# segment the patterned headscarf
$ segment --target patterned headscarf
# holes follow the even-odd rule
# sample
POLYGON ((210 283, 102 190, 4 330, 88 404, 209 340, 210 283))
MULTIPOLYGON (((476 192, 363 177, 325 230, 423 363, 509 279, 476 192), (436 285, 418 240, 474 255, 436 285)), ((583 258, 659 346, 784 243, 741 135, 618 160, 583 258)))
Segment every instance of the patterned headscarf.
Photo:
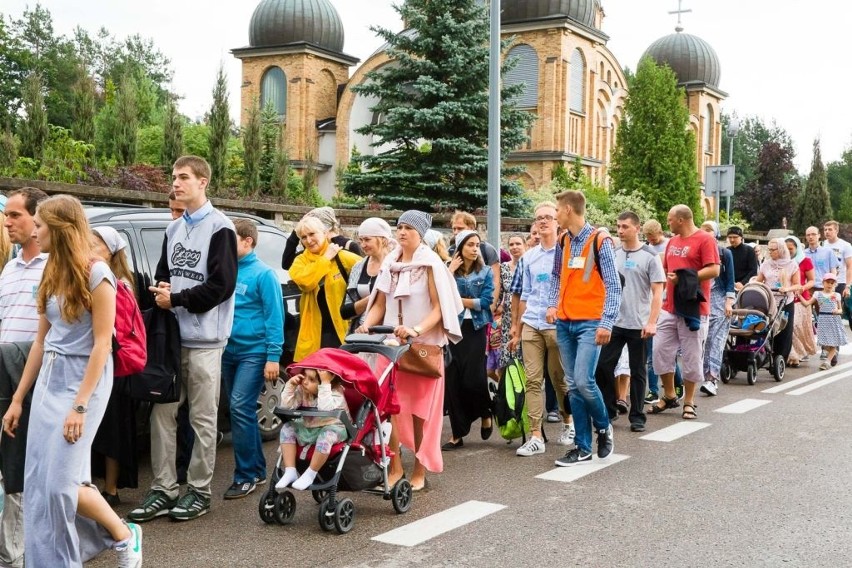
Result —
POLYGON ((326 206, 313 209, 306 214, 307 215, 314 217, 320 220, 326 228, 327 231, 334 231, 336 232, 340 229, 339 224, 333 209, 326 206))

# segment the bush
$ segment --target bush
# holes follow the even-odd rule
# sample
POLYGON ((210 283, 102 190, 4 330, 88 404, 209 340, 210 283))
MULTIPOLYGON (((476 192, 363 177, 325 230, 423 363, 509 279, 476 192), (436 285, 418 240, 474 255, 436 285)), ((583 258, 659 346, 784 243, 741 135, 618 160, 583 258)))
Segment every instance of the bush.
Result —
POLYGON ((119 188, 134 191, 143 191, 165 193, 170 192, 170 185, 167 177, 162 168, 141 164, 125 167, 117 167, 108 171, 104 171, 93 168, 85 168, 86 177, 80 180, 84 184, 104 187, 119 188))

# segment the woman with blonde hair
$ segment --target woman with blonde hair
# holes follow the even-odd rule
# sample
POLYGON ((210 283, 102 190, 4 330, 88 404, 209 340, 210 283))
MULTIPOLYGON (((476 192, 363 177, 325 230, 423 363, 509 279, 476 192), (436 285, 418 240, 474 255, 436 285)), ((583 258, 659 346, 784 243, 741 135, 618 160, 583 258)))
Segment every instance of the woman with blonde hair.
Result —
POLYGON ((301 290, 300 309, 300 327, 294 357, 296 362, 323 347, 339 347, 347 333, 348 322, 341 317, 340 310, 348 283, 349 274, 360 257, 329 241, 328 232, 320 220, 312 216, 304 216, 295 229, 305 250, 295 258, 288 274, 301 290))
POLYGON ((142 566, 141 529, 135 524, 125 524, 110 507, 91 482, 90 457, 92 442, 105 411, 113 381, 111 343, 115 319, 115 278, 106 263, 93 257, 89 225, 80 202, 72 196, 57 195, 39 204, 35 217, 36 236, 41 250, 49 255, 37 294, 39 328, 20 381, 3 421, 6 435, 13 436, 19 424, 24 396, 35 383, 29 420, 25 470, 24 511, 25 556, 28 566, 79 566, 110 546, 118 550, 120 566, 142 566))

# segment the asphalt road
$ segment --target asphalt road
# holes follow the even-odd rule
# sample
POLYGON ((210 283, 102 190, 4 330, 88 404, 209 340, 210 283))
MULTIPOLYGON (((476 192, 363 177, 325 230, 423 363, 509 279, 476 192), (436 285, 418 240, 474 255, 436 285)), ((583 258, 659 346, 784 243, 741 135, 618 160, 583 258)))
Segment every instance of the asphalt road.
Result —
MULTIPOLYGON (((224 501, 221 497, 231 480, 233 457, 228 439, 219 447, 212 512, 196 521, 180 523, 159 519, 143 525, 145 565, 169 567, 386 566, 701 566, 852 566, 852 486, 847 466, 852 460, 848 414, 852 404, 852 357, 846 355, 835 370, 818 374, 818 358, 788 371, 783 383, 775 383, 766 369, 759 371, 757 384, 749 387, 742 373, 712 398, 699 395, 697 424, 682 420, 677 409, 649 418, 646 433, 631 433, 625 417, 615 423, 615 457, 578 468, 554 468, 553 463, 565 450, 551 442, 545 454, 527 458, 515 457, 516 442, 508 445, 495 434, 490 441, 479 441, 477 426, 461 450, 445 453, 445 473, 429 476, 429 491, 416 494, 411 511, 397 516, 390 502, 369 494, 352 494, 357 514, 353 531, 346 535, 322 532, 317 523, 317 506, 309 494, 298 494, 295 522, 287 527, 263 524, 257 513, 259 491, 240 501, 224 501), (676 436, 669 427, 698 429, 671 441, 655 441, 644 436, 676 436), (538 476, 580 475, 575 481, 542 479, 538 476), (386 533, 423 519, 402 533, 386 533), (742 413, 719 413, 725 407, 742 413), (764 392, 779 385, 785 391, 764 392)), ((126 513, 145 491, 123 489, 120 513, 126 513)), ((86 566, 114 566, 114 555, 108 551, 86 566)), ((274 463, 276 444, 265 445, 270 470, 274 463)), ((150 479, 150 469, 144 465, 139 477, 144 489, 150 479)))

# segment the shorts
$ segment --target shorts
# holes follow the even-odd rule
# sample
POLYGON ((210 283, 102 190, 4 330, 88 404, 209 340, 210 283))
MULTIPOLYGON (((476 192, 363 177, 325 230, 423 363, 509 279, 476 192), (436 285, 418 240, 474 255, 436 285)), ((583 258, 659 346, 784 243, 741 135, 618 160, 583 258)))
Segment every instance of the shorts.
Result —
POLYGON ((487 355, 486 365, 487 371, 495 371, 500 369, 500 361, 501 351, 498 349, 489 351, 487 355))
POLYGON ((676 362, 679 350, 681 354, 681 369, 684 380, 695 383, 700 383, 704 381, 703 366, 704 343, 708 332, 708 316, 701 316, 701 324, 699 330, 690 331, 684 319, 666 311, 662 311, 657 322, 657 331, 653 341, 653 366, 655 374, 660 375, 675 372, 676 362))

